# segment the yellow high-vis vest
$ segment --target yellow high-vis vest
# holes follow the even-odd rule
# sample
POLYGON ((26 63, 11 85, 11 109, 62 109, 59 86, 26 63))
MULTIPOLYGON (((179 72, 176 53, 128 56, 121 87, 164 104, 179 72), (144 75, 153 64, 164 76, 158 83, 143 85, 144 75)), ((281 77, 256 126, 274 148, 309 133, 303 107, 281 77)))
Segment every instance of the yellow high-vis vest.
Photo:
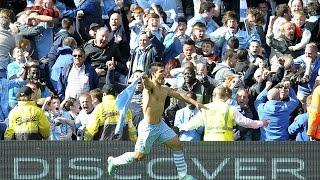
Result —
POLYGON ((203 112, 203 120, 205 128, 204 139, 204 141, 232 141, 234 140, 233 127, 235 124, 233 118, 233 111, 232 107, 225 102, 224 102, 220 100, 214 100, 213 102, 206 105, 208 109, 203 112))

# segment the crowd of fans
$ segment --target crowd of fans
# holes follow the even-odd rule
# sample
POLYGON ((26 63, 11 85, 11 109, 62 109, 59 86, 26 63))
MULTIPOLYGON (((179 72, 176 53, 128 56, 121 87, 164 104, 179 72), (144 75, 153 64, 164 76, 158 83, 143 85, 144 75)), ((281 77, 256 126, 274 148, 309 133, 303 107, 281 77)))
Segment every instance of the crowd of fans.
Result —
MULTIPOLYGON (((285 141, 289 140, 310 141, 307 134, 308 116, 313 91, 320 81, 320 57, 318 53, 320 46, 320 6, 318 0, 83 0, 66 1, 62 0, 16 0, 6 2, 0 1, 0 101, 0 127, 1 139, 34 140, 136 140, 138 123, 143 119, 142 103, 143 84, 138 83, 125 118, 126 124, 123 135, 113 133, 119 118, 119 111, 116 105, 116 96, 143 73, 148 73, 150 64, 161 61, 165 66, 164 78, 166 86, 181 92, 203 104, 211 103, 214 89, 221 85, 228 89, 226 102, 240 111, 245 117, 256 120, 268 119, 269 126, 253 129, 234 124, 233 131, 235 140, 248 140, 285 141)), ((184 124, 198 116, 199 111, 196 107, 168 97, 163 118, 167 125, 174 129, 182 141, 202 141, 207 127, 201 126, 188 131, 183 129, 184 124)), ((210 140, 210 136, 206 136, 205 140, 210 140)))

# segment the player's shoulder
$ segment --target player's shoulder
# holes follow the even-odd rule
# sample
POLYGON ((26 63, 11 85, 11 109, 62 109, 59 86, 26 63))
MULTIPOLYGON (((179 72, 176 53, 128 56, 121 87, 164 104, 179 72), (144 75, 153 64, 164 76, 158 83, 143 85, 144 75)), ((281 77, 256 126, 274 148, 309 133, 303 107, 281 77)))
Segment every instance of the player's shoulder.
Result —
POLYGON ((171 90, 171 88, 165 84, 160 86, 162 87, 161 88, 168 90, 171 90))
POLYGON ((162 90, 169 94, 174 93, 176 93, 176 91, 168 86, 166 85, 162 85, 161 88, 162 90))

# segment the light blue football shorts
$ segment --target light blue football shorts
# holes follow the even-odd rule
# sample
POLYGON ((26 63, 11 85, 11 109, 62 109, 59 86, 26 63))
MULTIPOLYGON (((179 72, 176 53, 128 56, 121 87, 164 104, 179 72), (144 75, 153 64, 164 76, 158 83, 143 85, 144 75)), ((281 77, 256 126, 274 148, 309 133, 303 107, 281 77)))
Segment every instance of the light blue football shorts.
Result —
POLYGON ((137 141, 135 145, 135 150, 144 154, 148 154, 150 152, 154 142, 161 143, 163 143, 173 138, 177 134, 162 120, 157 124, 150 124, 145 121, 146 120, 143 120, 139 123, 138 128, 138 137, 137 141))

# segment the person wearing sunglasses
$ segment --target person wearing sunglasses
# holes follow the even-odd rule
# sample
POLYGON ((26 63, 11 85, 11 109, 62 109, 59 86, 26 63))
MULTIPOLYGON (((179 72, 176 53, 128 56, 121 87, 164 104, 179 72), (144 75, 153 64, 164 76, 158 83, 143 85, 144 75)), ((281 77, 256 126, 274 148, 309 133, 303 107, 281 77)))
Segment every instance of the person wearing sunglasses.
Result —
POLYGON ((63 69, 59 79, 57 88, 58 90, 58 94, 61 100, 71 97, 75 98, 79 98, 81 94, 89 91, 98 87, 99 79, 97 74, 93 67, 89 64, 85 62, 85 54, 83 49, 81 48, 75 48, 72 53, 73 59, 73 63, 68 65, 63 69))

